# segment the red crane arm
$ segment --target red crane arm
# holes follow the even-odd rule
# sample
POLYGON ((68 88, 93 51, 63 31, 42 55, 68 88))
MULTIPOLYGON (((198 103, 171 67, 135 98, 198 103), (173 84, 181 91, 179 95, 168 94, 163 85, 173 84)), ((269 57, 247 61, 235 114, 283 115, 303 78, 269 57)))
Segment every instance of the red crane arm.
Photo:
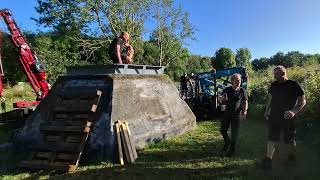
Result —
MULTIPOLYGON (((46 72, 46 68, 45 64, 38 59, 35 53, 33 53, 25 38, 14 20, 10 11, 6 9, 0 11, 0 18, 3 18, 11 34, 11 40, 14 46, 18 50, 19 56, 19 61, 22 66, 24 71, 31 86, 35 92, 37 96, 37 100, 42 100, 48 93, 50 84, 46 80, 47 77, 46 72)), ((2 90, 0 88, 0 93, 2 90)))

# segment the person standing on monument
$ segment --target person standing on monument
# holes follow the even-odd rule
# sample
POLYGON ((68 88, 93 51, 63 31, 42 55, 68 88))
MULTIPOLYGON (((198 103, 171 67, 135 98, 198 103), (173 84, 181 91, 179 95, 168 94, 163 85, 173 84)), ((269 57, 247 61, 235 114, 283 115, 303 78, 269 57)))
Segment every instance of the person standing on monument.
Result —
POLYGON ((110 47, 109 48, 109 54, 114 64, 131 64, 133 61, 133 57, 134 51, 133 47, 129 44, 130 36, 128 32, 122 32, 120 37, 116 37, 111 43, 110 47))

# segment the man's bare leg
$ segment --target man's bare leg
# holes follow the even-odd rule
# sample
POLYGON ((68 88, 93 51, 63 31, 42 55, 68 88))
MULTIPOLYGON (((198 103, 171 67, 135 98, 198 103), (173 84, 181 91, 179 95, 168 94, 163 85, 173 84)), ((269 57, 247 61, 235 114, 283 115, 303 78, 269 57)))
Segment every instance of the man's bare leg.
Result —
POLYGON ((267 157, 272 160, 275 149, 277 147, 277 143, 273 141, 268 141, 267 150, 267 157))
POLYGON ((268 170, 272 169, 272 160, 274 153, 274 152, 277 147, 277 142, 273 141, 268 141, 267 148, 267 152, 266 157, 262 160, 263 161, 259 163, 259 167, 260 166, 264 169, 268 169, 268 170))

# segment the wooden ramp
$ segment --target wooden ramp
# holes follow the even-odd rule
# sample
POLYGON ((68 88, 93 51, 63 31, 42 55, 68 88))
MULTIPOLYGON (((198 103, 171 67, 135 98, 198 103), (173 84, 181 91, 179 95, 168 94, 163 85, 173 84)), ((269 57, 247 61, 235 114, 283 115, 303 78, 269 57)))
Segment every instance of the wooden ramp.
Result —
POLYGON ((44 123, 40 124, 40 131, 44 141, 40 144, 32 148, 32 152, 28 160, 20 162, 17 166, 25 168, 36 169, 56 170, 66 172, 70 172, 75 171, 78 166, 79 162, 94 121, 95 115, 100 99, 102 93, 98 90, 96 91, 82 94, 75 97, 61 97, 61 99, 57 100, 56 106, 52 109, 48 120, 44 123))

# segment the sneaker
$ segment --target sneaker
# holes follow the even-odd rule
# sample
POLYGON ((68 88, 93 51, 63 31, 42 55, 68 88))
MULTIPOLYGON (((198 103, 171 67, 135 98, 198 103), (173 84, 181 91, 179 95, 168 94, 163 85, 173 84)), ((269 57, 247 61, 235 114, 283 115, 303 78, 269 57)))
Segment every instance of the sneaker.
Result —
POLYGON ((271 170, 272 168, 272 159, 268 158, 270 157, 266 157, 262 159, 261 162, 258 163, 258 167, 259 167, 266 170, 271 170))

